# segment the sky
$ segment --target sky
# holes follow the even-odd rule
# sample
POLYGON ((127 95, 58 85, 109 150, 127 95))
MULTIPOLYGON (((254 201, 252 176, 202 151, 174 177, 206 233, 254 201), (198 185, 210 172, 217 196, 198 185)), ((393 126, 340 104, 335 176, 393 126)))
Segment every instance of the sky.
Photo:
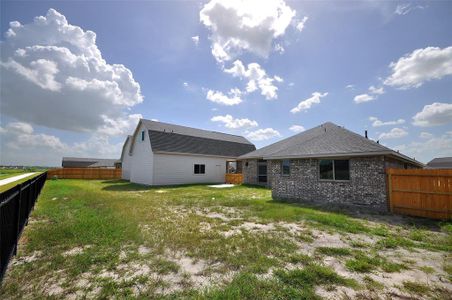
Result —
POLYGON ((1 41, 0 164, 59 166, 63 156, 119 158, 125 137, 132 132, 141 118, 245 136, 259 148, 329 121, 361 134, 367 129, 370 138, 425 163, 435 157, 452 156, 452 2, 446 1, 306 1, 261 1, 214 0, 210 1, 65 1, 56 2, 36 1, 1 1, 1 41))

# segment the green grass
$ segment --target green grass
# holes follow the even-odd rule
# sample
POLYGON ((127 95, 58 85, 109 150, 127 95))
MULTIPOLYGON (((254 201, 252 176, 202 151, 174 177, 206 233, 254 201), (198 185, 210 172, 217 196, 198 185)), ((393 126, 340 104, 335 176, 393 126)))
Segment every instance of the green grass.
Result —
MULTIPOLYGON (((339 275, 322 262, 330 255, 342 261, 349 270, 361 273, 377 271, 398 273, 408 267, 388 261, 379 251, 391 251, 399 248, 444 251, 451 249, 449 223, 441 223, 443 234, 436 234, 427 230, 414 227, 370 226, 368 222, 339 213, 327 212, 304 206, 273 201, 269 189, 243 186, 220 190, 201 185, 195 185, 151 188, 119 181, 48 180, 23 235, 18 257, 19 261, 36 255, 37 259, 12 266, 0 290, 6 298, 48 298, 47 288, 57 283, 65 290, 56 298, 63 298, 78 291, 90 298, 90 292, 96 291, 95 298, 132 298, 137 296, 137 286, 141 298, 155 298, 164 295, 169 298, 224 299, 316 299, 315 289, 319 286, 329 289, 339 286, 362 288, 354 281, 339 275), (319 232, 342 235, 361 234, 377 238, 379 242, 375 245, 355 241, 348 237, 342 240, 350 242, 348 247, 313 246, 319 232), (207 289, 198 288, 192 278, 219 274, 228 278, 207 289), (273 230, 251 230, 240 226, 248 222, 258 224, 276 224, 273 230), (294 233, 280 224, 290 224, 301 226, 302 230, 294 233), (213 212, 226 216, 226 220, 205 216, 213 212), (302 247, 315 247, 309 256, 302 247), (83 249, 73 255, 65 254, 75 249, 83 249), (176 282, 179 289, 170 289, 176 282), (101 276, 112 273, 117 277, 101 276), (87 282, 79 283, 85 277, 87 282)), ((369 290, 376 289, 379 284, 363 281, 369 290)))
MULTIPOLYGON (((0 186, 0 192, 3 192, 15 186, 24 182, 37 176, 43 172, 36 172, 36 173, 21 179, 15 181, 7 184, 3 185, 0 186)), ((23 173, 23 172, 21 173, 15 173, 12 175, 8 176, 4 178, 0 178, 1 179, 3 179, 19 175, 23 173)))

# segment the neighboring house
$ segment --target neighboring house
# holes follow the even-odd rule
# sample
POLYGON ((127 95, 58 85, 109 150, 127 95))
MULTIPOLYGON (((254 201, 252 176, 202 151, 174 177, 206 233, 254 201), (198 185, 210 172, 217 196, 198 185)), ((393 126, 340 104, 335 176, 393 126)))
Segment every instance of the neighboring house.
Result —
POLYGON ((422 168, 423 164, 344 128, 329 122, 239 157, 243 162, 243 169, 244 183, 266 185, 272 188, 272 195, 274 199, 297 201, 340 206, 353 206, 380 211, 387 211, 387 192, 385 168, 422 168))
POLYGON ((129 155, 130 147, 132 140, 132 136, 128 135, 125 142, 124 143, 121 154, 122 170, 122 174, 121 178, 126 180, 130 180, 131 156, 129 155))
POLYGON ((231 135, 218 132, 197 129, 176 125, 141 119, 133 135, 126 140, 122 155, 123 168, 130 171, 123 173, 123 178, 128 179, 132 182, 150 185, 165 185, 199 183, 224 183, 229 162, 235 162, 237 157, 244 154, 256 150, 255 146, 242 136, 231 135))
POLYGON ((65 168, 121 168, 121 160, 115 159, 109 159, 87 158, 67 157, 63 157, 62 162, 62 167, 65 168))
POLYGON ((429 162, 427 163, 426 168, 429 169, 452 169, 452 157, 444 157, 440 158, 435 158, 429 162))

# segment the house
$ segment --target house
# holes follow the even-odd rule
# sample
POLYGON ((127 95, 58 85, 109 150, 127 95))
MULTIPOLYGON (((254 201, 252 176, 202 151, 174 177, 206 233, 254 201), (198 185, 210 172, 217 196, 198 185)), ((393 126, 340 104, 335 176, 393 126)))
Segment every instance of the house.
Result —
POLYGON ((121 168, 121 160, 115 159, 109 159, 89 158, 67 157, 63 157, 62 160, 62 167, 65 168, 121 168))
POLYGON ((452 169, 452 157, 444 157, 440 158, 435 158, 429 162, 427 163, 426 168, 429 169, 452 169))
POLYGON ((402 154, 360 135, 329 122, 239 157, 243 162, 243 171, 244 183, 268 185, 272 190, 273 199, 307 202, 323 205, 334 206, 346 206, 359 207, 374 211, 387 211, 387 194, 385 168, 422 168, 423 164, 402 154))
POLYGON ((122 148, 121 156, 122 168, 122 173, 121 178, 126 180, 130 180, 130 168, 131 164, 130 159, 131 161, 131 157, 129 154, 130 149, 130 145, 132 141, 132 136, 128 135, 124 144, 122 148))
POLYGON ((126 139, 121 157, 123 166, 123 178, 135 183, 151 185, 166 185, 200 183, 223 183, 228 169, 238 169, 234 167, 237 157, 244 154, 256 150, 255 146, 244 137, 240 136, 205 130, 141 119, 138 124, 133 135, 126 139))

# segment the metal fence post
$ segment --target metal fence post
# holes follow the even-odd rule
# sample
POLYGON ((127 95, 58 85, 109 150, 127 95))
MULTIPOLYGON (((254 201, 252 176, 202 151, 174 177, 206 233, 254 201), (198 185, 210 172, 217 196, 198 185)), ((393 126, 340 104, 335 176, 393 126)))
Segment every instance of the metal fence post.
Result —
POLYGON ((16 241, 15 245, 14 254, 15 256, 17 253, 17 246, 19 241, 20 235, 20 224, 21 218, 20 218, 22 199, 22 183, 18 185, 19 193, 17 197, 18 201, 17 199, 16 218, 16 241))

